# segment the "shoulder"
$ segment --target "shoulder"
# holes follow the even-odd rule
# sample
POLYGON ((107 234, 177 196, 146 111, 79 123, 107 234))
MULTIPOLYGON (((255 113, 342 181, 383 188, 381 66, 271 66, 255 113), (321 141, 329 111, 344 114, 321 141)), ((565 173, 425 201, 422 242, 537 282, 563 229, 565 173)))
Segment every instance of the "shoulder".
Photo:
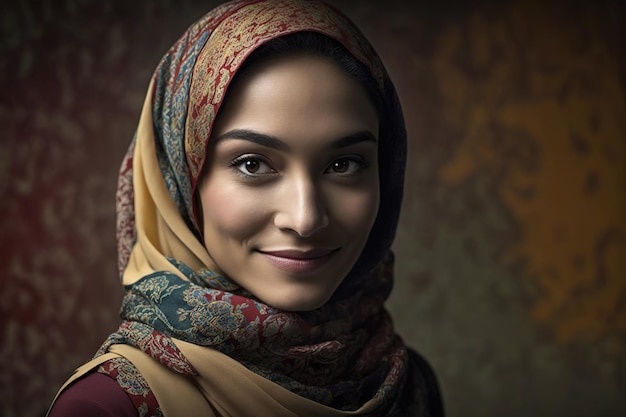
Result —
POLYGON ((77 381, 63 391, 54 404, 49 414, 49 417, 72 417, 76 416, 111 417, 137 417, 138 413, 130 398, 126 394, 119 384, 112 378, 106 375, 96 372, 92 372, 77 381))
POLYGON ((444 412, 443 401, 437 380, 434 371, 427 361, 418 353, 409 349, 410 372, 413 389, 419 391, 422 404, 422 414, 431 417, 444 417, 444 412))

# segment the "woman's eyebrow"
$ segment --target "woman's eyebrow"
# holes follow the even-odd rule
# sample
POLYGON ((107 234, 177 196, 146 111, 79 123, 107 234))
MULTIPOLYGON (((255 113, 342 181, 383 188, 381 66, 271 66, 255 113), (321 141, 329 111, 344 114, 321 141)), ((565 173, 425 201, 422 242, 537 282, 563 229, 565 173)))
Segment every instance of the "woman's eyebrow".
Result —
POLYGON ((234 129, 223 134, 216 138, 216 143, 227 140, 244 140, 263 146, 281 150, 287 150, 290 148, 286 143, 275 137, 245 129, 234 129))
POLYGON ((377 143, 377 139, 374 134, 369 131, 360 131, 341 138, 331 143, 330 147, 333 149, 337 149, 347 147, 363 142, 370 142, 377 143))
MULTIPOLYGON (((289 145, 276 137, 253 131, 246 129, 234 129, 224 133, 215 139, 216 143, 229 140, 245 140, 262 146, 286 151, 290 149, 289 145)), ((370 142, 377 143, 377 139, 374 134, 369 131, 361 131, 340 138, 330 144, 329 148, 334 149, 338 149, 351 146, 363 142, 370 142)))

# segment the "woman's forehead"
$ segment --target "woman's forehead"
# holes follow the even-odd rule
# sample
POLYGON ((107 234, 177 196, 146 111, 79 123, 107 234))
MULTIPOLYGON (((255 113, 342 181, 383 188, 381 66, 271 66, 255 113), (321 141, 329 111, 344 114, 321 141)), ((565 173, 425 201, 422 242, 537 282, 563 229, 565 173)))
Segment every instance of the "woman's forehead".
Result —
POLYGON ((365 91, 359 83, 348 76, 344 71, 331 61, 312 55, 298 55, 281 57, 264 62, 246 72, 228 92, 224 104, 219 111, 211 137, 211 141, 231 130, 247 130, 262 133, 267 136, 280 138, 288 142, 296 139, 323 146, 327 142, 350 136, 360 132, 367 132, 370 137, 378 138, 378 119, 375 107, 369 100, 365 91))

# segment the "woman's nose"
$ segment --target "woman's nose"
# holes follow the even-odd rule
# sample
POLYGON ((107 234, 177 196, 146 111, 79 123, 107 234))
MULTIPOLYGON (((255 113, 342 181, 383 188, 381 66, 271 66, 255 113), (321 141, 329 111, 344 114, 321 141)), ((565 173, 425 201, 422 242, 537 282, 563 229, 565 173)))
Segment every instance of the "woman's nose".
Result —
POLYGON ((326 207, 322 197, 322 193, 318 190, 314 182, 308 178, 291 181, 285 186, 281 195, 281 201, 276 202, 278 208, 274 220, 275 226, 283 230, 290 230, 302 237, 309 237, 327 227, 329 223, 329 219, 326 207))

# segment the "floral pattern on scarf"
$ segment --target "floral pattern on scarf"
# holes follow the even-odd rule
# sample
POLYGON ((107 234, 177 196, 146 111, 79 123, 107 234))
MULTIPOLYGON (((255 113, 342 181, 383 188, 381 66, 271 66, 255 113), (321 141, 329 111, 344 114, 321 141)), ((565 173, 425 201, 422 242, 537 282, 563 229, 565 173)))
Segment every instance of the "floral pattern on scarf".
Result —
POLYGON ((109 376, 116 380, 117 382, 127 394, 138 411, 138 417, 163 417, 157 401, 148 384, 143 377, 138 371, 134 365, 124 358, 120 357, 107 361, 98 368, 98 372, 109 376))
MULTIPOLYGON (((340 409, 355 409, 372 396, 388 397, 397 389, 397 381, 405 378, 407 353, 391 327, 386 311, 381 307, 380 298, 384 293, 365 287, 351 297, 308 313, 295 313, 278 310, 249 297, 196 284, 200 277, 179 262, 172 261, 189 274, 186 281, 174 274, 165 272, 155 273, 128 287, 122 307, 122 317, 126 320, 101 348, 100 354, 113 344, 124 343, 137 347, 176 372, 189 375, 195 375, 193 367, 182 355, 170 339, 174 338, 213 348, 234 358, 255 372, 300 395, 340 409)), ((388 258, 374 274, 379 277, 381 289, 390 281, 392 259, 388 258)))

